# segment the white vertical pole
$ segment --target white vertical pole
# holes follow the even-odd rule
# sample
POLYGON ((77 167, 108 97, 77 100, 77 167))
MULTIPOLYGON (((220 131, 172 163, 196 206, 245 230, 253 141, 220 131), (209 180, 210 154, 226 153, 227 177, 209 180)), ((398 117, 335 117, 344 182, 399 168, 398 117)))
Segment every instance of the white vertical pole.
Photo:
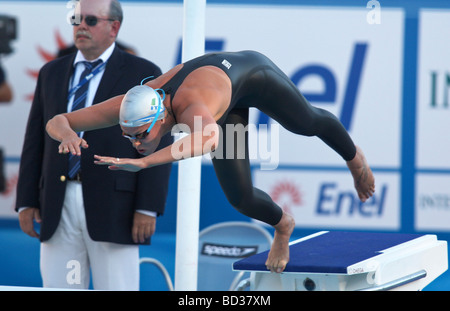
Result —
MULTIPOLYGON (((198 246, 199 235, 200 199, 200 189, 201 157, 189 158, 178 163, 178 188, 177 211, 176 240, 175 277, 175 290, 180 291, 197 291, 198 246)), ((205 18, 206 0, 184 0, 184 21, 182 55, 182 62, 183 62, 204 54, 205 38, 205 18)))

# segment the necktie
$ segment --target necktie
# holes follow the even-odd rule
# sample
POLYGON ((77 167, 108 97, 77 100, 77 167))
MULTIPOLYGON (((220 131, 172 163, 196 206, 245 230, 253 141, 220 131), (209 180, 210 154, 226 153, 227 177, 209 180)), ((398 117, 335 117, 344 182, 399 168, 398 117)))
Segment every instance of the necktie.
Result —
MULTIPOLYGON (((72 111, 74 111, 85 107, 86 99, 88 91, 89 86, 89 82, 87 82, 78 89, 75 94, 72 106, 72 111)), ((76 155, 69 154, 69 171, 68 175, 71 180, 78 172, 80 168, 80 161, 81 157, 76 155)), ((82 73, 80 77, 79 83, 84 80, 85 77, 91 73, 94 68, 102 62, 102 60, 98 60, 92 63, 88 62, 83 62, 85 69, 82 73)))

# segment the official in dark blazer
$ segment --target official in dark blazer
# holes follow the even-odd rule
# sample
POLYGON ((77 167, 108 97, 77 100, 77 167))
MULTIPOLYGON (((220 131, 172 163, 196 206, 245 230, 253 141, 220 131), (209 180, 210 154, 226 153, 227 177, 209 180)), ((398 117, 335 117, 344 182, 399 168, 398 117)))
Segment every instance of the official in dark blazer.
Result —
MULTIPOLYGON (((84 205, 86 227, 90 238, 97 242, 108 242, 124 245, 148 244, 155 228, 143 232, 137 232, 139 224, 135 223, 136 211, 141 212, 145 215, 146 211, 158 215, 164 212, 171 166, 166 165, 136 173, 112 171, 94 164, 94 154, 109 154, 127 158, 140 156, 127 139, 121 137, 121 130, 119 126, 86 132, 83 137, 89 144, 89 148, 83 150, 81 157, 81 171, 75 182, 81 183, 84 205)), ((40 224, 40 234, 30 230, 28 225, 28 235, 39 237, 43 243, 50 240, 60 224, 67 184, 71 182, 68 176, 68 155, 58 154, 58 143, 46 134, 45 127, 47 121, 57 114, 67 112, 68 97, 74 70, 75 53, 54 60, 44 65, 40 71, 28 121, 21 158, 17 192, 16 209, 31 207, 37 209, 38 213, 36 219, 40 224)), ((116 46, 107 62, 93 102, 95 104, 117 95, 124 93, 148 76, 160 76, 161 70, 153 63, 123 51, 116 46)), ((109 4, 110 0, 84 0, 86 9, 102 8, 103 3, 109 4)), ((161 142, 160 148, 172 143, 172 137, 168 136, 161 142)))
MULTIPOLYGON (((119 125, 106 129, 86 132, 84 137, 88 142, 90 147, 82 152, 82 181, 86 212, 86 218, 89 232, 94 240, 128 244, 133 243, 131 231, 134 210, 150 210, 163 214, 167 195, 170 166, 157 167, 136 174, 124 172, 116 172, 94 165, 94 154, 109 154, 121 157, 136 157, 140 156, 127 139, 121 138, 121 130, 119 125)), ((69 82, 73 72, 73 63, 75 54, 50 62, 41 69, 29 118, 21 158, 16 207, 34 206, 40 209, 42 221, 40 228, 40 240, 44 241, 50 238, 58 225, 66 186, 68 165, 67 155, 61 155, 57 152, 59 143, 50 138, 45 132, 45 125, 54 115, 66 112, 69 82), (41 167, 35 163, 42 163, 41 167)), ((96 94, 94 103, 98 103, 111 97, 125 93, 132 87, 140 83, 140 79, 149 76, 157 76, 161 74, 159 68, 152 63, 129 54, 116 47, 106 66, 104 75, 96 94)), ((169 144, 171 137, 166 137, 165 144, 169 144)))

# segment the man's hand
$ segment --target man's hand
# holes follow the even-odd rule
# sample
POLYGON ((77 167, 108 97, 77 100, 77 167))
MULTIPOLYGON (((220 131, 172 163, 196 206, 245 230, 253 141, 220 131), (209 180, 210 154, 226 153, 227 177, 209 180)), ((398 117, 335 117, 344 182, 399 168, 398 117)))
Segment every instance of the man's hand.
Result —
POLYGON ((135 243, 144 243, 146 239, 150 238, 154 234, 156 226, 156 218, 151 216, 146 215, 138 212, 135 212, 134 216, 132 232, 132 238, 135 243))
POLYGON ((33 220, 40 224, 41 221, 39 209, 35 208, 29 207, 19 213, 19 220, 22 231, 32 237, 39 238, 39 234, 34 230, 34 224, 33 220))

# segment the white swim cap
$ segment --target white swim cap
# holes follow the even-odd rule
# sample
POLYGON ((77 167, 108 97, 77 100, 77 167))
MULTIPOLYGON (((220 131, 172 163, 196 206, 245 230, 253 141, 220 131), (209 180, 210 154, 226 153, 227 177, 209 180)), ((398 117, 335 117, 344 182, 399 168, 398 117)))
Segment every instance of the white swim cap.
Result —
POLYGON ((166 96, 162 89, 164 97, 162 99, 158 91, 146 85, 139 85, 130 89, 126 94, 122 101, 120 109, 120 125, 127 127, 138 127, 153 122, 149 129, 153 126, 156 121, 164 118, 164 114, 165 108, 162 102, 166 96))

